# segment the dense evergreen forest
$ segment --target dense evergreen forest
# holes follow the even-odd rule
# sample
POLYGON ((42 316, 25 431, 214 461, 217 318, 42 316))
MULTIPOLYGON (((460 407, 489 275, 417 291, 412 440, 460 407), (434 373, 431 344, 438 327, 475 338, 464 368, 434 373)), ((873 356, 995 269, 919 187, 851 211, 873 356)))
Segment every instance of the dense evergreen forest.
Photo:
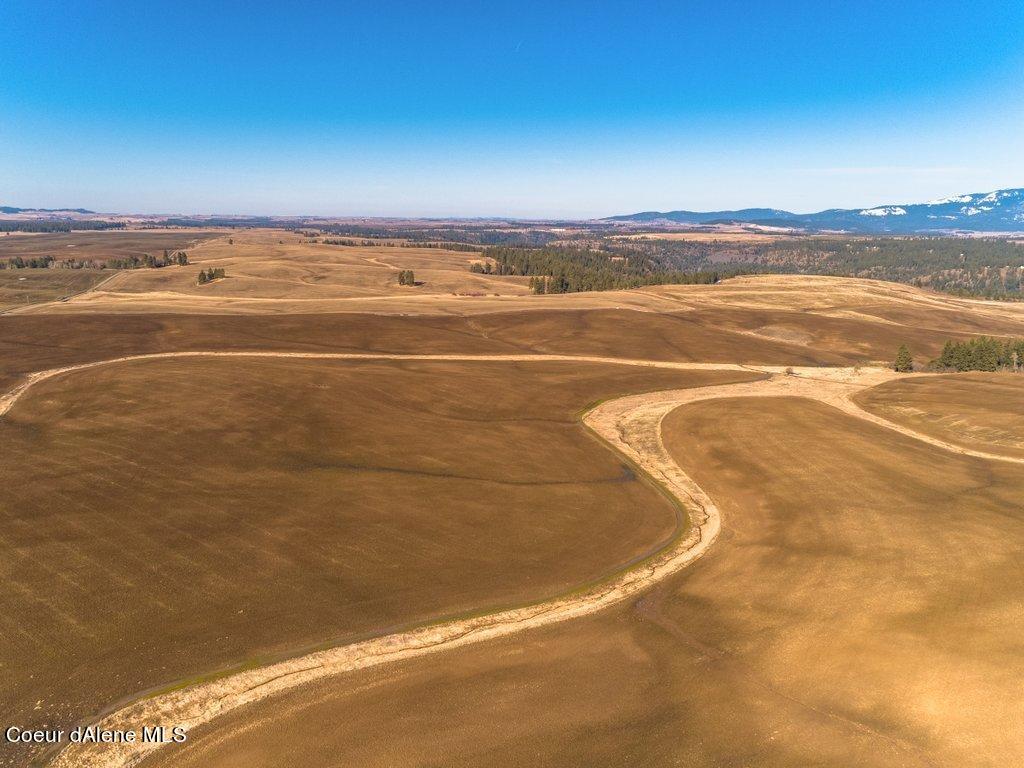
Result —
POLYGON ((84 231, 125 229, 126 225, 122 222, 113 222, 86 220, 77 220, 65 219, 55 220, 46 219, 42 220, 8 220, 0 221, 0 232, 62 233, 75 230, 84 231))
POLYGON ((673 262, 680 269, 698 270, 728 266, 747 273, 793 273, 850 276, 901 282, 956 294, 1001 299, 1023 299, 1022 280, 1024 276, 1024 245, 1013 240, 924 237, 839 238, 794 237, 759 243, 658 240, 631 241, 609 246, 612 250, 643 251, 673 262))
POLYGON ((963 342, 947 341, 940 357, 933 361, 929 367, 936 370, 977 371, 995 371, 999 370, 1020 371, 1024 365, 1024 339, 999 340, 983 336, 963 342))
POLYGON ((674 284, 717 283, 721 277, 719 271, 699 271, 687 272, 671 268, 671 264, 656 257, 638 253, 623 255, 598 250, 557 247, 533 249, 502 247, 491 247, 482 252, 488 261, 471 265, 471 271, 489 274, 531 276, 530 284, 535 293, 563 293, 631 288, 648 285, 674 284))

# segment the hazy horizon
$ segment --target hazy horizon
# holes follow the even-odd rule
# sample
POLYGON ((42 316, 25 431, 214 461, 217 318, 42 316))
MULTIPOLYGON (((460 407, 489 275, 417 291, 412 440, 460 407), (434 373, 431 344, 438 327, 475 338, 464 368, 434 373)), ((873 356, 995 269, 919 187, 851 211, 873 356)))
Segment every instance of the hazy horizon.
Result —
POLYGON ((744 4, 542 4, 315 6, 300 15, 274 4, 256 4, 243 13, 226 6, 160 2, 137 8, 102 2, 76 8, 14 0, 0 8, 0 100, 0 204, 42 208, 81 207, 103 212, 372 217, 596 218, 647 210, 719 210, 769 206, 799 213, 912 202, 1024 185, 1024 154, 1021 149, 1024 6, 992 3, 866 3, 831 9, 812 3, 744 4))
MULTIPOLYGON (((75 204, 47 206, 22 205, 17 202, 0 200, 0 206, 8 206, 31 210, 73 211, 77 209, 85 209, 96 215, 160 217, 167 216, 280 218, 284 217, 299 218, 352 219, 402 219, 471 220, 530 220, 543 221, 576 220, 583 221, 598 220, 615 216, 649 212, 657 209, 621 211, 603 216, 586 217, 552 216, 523 216, 519 217, 500 214, 489 215, 485 214, 440 216, 427 214, 419 215, 287 212, 283 213, 264 211, 241 213, 237 211, 182 211, 103 210, 75 204)), ((710 213, 720 211, 735 211, 760 208, 764 209, 785 210, 798 216, 813 214, 839 207, 830 206, 804 211, 795 211, 768 204, 749 205, 713 209, 659 209, 664 213, 685 210, 695 213, 710 213)), ((931 202, 933 200, 891 200, 875 205, 906 205, 931 202)), ((950 193, 951 195, 982 194, 998 190, 992 189, 950 193)), ((852 205, 849 209, 869 208, 873 206, 852 205)), ((1023 184, 999 189, 1024 188, 1023 184)))

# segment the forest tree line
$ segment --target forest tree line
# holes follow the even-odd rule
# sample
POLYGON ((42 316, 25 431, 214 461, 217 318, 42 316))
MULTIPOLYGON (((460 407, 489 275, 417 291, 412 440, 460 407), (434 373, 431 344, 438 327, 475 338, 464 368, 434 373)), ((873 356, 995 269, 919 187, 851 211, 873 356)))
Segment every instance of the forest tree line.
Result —
MULTIPOLYGON (((490 227, 468 226, 464 228, 446 227, 377 227, 358 225, 327 225, 320 228, 330 234, 368 238, 408 240, 411 247, 424 247, 419 244, 434 243, 433 247, 460 250, 456 245, 470 246, 503 246, 536 247, 547 245, 561 236, 545 229, 533 229, 526 227, 490 227)), ((466 250, 480 250, 476 247, 466 250)))
POLYGON ((17 256, 0 262, 0 269, 108 269, 127 270, 145 268, 159 268, 169 266, 184 266, 189 264, 187 251, 164 251, 162 256, 155 256, 151 254, 133 255, 127 257, 101 260, 68 258, 59 260, 51 255, 28 258, 17 256))
POLYGON ((1024 366, 1024 339, 999 340, 991 337, 982 336, 961 342, 947 341, 940 356, 931 363, 930 367, 935 370, 978 371, 992 371, 1005 370, 1019 372, 1024 366))
POLYGON ((531 289, 537 294, 623 289, 662 284, 711 284, 720 281, 721 275, 717 270, 686 272, 672 269, 655 258, 641 254, 624 256, 593 249, 557 248, 528 249, 503 247, 491 247, 483 251, 486 261, 473 263, 470 267, 471 272, 486 274, 529 276, 531 289))
POLYGON ((115 222, 84 220, 59 219, 57 220, 14 220, 0 221, 0 232, 60 233, 78 230, 82 231, 111 230, 126 229, 126 224, 122 222, 115 222))
POLYGON ((904 236, 861 238, 815 237, 798 236, 760 242, 726 240, 706 242, 662 239, 634 240, 608 239, 600 246, 614 252, 641 251, 674 263, 678 269, 697 270, 727 266, 749 273, 810 274, 855 277, 899 282, 959 295, 1016 300, 1024 299, 1024 244, 1010 240, 994 238, 914 237, 904 236))
POLYGON ((465 252, 478 252, 482 249, 478 246, 452 242, 397 242, 385 240, 374 240, 346 238, 326 238, 321 240, 311 239, 303 242, 314 244, 318 242, 329 245, 356 247, 382 247, 415 248, 436 249, 465 252))

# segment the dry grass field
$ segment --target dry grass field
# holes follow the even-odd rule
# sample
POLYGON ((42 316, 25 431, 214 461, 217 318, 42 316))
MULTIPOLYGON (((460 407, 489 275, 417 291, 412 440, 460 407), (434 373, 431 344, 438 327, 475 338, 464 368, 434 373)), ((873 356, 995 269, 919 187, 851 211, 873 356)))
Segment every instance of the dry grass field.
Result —
MULTIPOLYGON (((899 345, 907 342, 921 363, 939 354, 945 341, 982 333, 1024 336, 1024 316, 1019 308, 953 299, 943 302, 934 295, 900 285, 822 278, 761 278, 755 281, 738 280, 712 286, 647 289, 639 291, 513 298, 514 307, 497 297, 477 306, 486 311, 417 314, 358 312, 259 314, 107 313, 112 304, 77 304, 97 311, 62 314, 75 301, 41 306, 36 313, 0 316, 0 385, 32 370, 144 352, 215 349, 295 349, 313 351, 552 353, 674 360, 802 365, 860 364, 891 361, 899 345)), ((403 299, 375 303, 383 311, 403 299)))
POLYGON ((469 272, 470 263, 481 260, 479 253, 397 245, 351 246, 309 242, 302 236, 290 231, 257 229, 224 232, 189 249, 189 266, 126 271, 99 292, 79 299, 74 310, 153 311, 154 307, 187 312, 262 311, 320 311, 359 299, 377 303, 389 297, 458 296, 528 295, 528 278, 498 277, 469 272), (204 285, 196 284, 199 270, 212 267, 225 269, 227 278, 204 285), (398 271, 413 269, 418 286, 401 286, 398 282, 398 271))
POLYGON ((581 427, 577 414, 590 403, 623 393, 755 378, 746 373, 664 371, 625 366, 566 363, 441 363, 179 358, 121 364, 63 376, 35 386, 0 422, 0 437, 10 458, 0 470, 0 579, 0 665, 4 670, 0 722, 71 723, 143 691, 224 669, 466 611, 486 611, 555 594, 610 573, 664 543, 679 526, 677 509, 581 427))
MULTIPOLYGON (((40 314, 0 316, 0 389, 9 387, 29 372, 134 354, 175 351, 235 350, 272 350, 326 352, 521 354, 526 353, 567 354, 663 360, 790 364, 794 365, 843 364, 852 358, 819 349, 742 335, 705 324, 686 312, 666 315, 615 310, 538 310, 530 312, 497 312, 485 315, 412 317, 347 313, 248 316, 40 314)), ((876 341, 869 351, 885 358, 894 336, 876 341)))
POLYGON ((723 535, 703 559, 632 604, 579 621, 310 686, 228 716, 143 764, 148 768, 272 766, 712 766, 1005 766, 1024 760, 1024 736, 1018 726, 1024 711, 1018 671, 1024 587, 1020 563, 1024 521, 1018 502, 1024 468, 957 456, 802 399, 713 400, 676 410, 665 425, 666 442, 678 460, 718 502, 725 516, 723 535))
POLYGON ((901 423, 921 432, 964 447, 1016 457, 1024 457, 1024 377, 1002 373, 970 373, 938 376, 893 382, 861 393, 856 400, 862 407, 887 419, 901 423))
POLYGON ((103 270, 83 269, 79 270, 49 269, 20 269, 14 270, 2 269, 0 273, 0 313, 40 303, 60 300, 88 290, 105 280, 112 277, 113 273, 103 270))
MULTIPOLYGON (((190 266, 125 271, 99 289, 57 304, 43 305, 24 311, 51 314, 316 314, 342 312, 399 315, 473 315, 530 310, 627 310, 662 314, 676 312, 707 313, 707 322, 801 344, 822 323, 837 323, 835 336, 856 327, 911 333, 910 341, 933 334, 1024 332, 1024 305, 960 299, 899 284, 849 278, 763 275, 734 278, 712 286, 659 286, 636 290, 537 296, 529 293, 528 278, 469 273, 469 265, 481 257, 475 252, 397 246, 347 246, 305 242, 302 236, 286 230, 256 230, 197 232, 176 230, 87 233, 0 238, 21 244, 49 238, 69 238, 77 256, 94 251, 116 255, 117 249, 139 238, 132 252, 188 237, 201 241, 189 249, 190 266), (196 280, 200 268, 225 268, 228 277, 200 287, 196 280), (417 286, 398 285, 399 270, 414 270, 417 286)), ((55 250, 42 248, 39 255, 55 250)))
POLYGON ((164 250, 190 250, 199 244, 222 233, 214 230, 178 229, 159 229, 155 230, 123 230, 79 231, 55 233, 34 233, 28 236, 0 236, 0 261, 6 261, 19 256, 25 259, 51 256, 57 261, 64 259, 95 260, 120 259, 132 256, 142 257, 146 255, 161 256, 164 250))

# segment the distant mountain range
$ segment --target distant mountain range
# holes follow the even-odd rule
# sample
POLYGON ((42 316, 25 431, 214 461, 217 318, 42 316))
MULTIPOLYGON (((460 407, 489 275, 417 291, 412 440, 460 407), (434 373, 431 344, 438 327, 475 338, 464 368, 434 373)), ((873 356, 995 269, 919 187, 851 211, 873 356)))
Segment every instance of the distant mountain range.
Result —
POLYGON ((697 225, 738 223, 812 230, 839 230, 863 233, 884 233, 905 234, 956 230, 977 231, 1024 231, 1024 189, 1005 189, 992 192, 968 194, 924 203, 889 205, 863 209, 831 209, 809 214, 799 214, 777 209, 755 208, 732 211, 698 212, 687 211, 645 212, 610 217, 603 220, 616 222, 693 224, 697 225))
MULTIPOLYGON (((980 232, 1024 232, 1024 188, 961 195, 923 203, 886 205, 859 209, 830 209, 814 213, 800 214, 778 209, 764 208, 702 212, 680 210, 663 212, 651 211, 609 217, 601 221, 640 224, 668 224, 701 225, 741 224, 815 231, 840 231, 868 234, 904 234, 959 231, 980 232)), ((49 219, 99 216, 95 212, 84 208, 44 209, 0 206, 0 215, 49 219)), ((232 223, 261 220, 271 221, 268 217, 238 216, 232 223)), ((175 221, 171 216, 146 215, 144 219, 158 221, 175 221)), ((320 217, 298 217, 305 220, 316 221, 320 217)))

